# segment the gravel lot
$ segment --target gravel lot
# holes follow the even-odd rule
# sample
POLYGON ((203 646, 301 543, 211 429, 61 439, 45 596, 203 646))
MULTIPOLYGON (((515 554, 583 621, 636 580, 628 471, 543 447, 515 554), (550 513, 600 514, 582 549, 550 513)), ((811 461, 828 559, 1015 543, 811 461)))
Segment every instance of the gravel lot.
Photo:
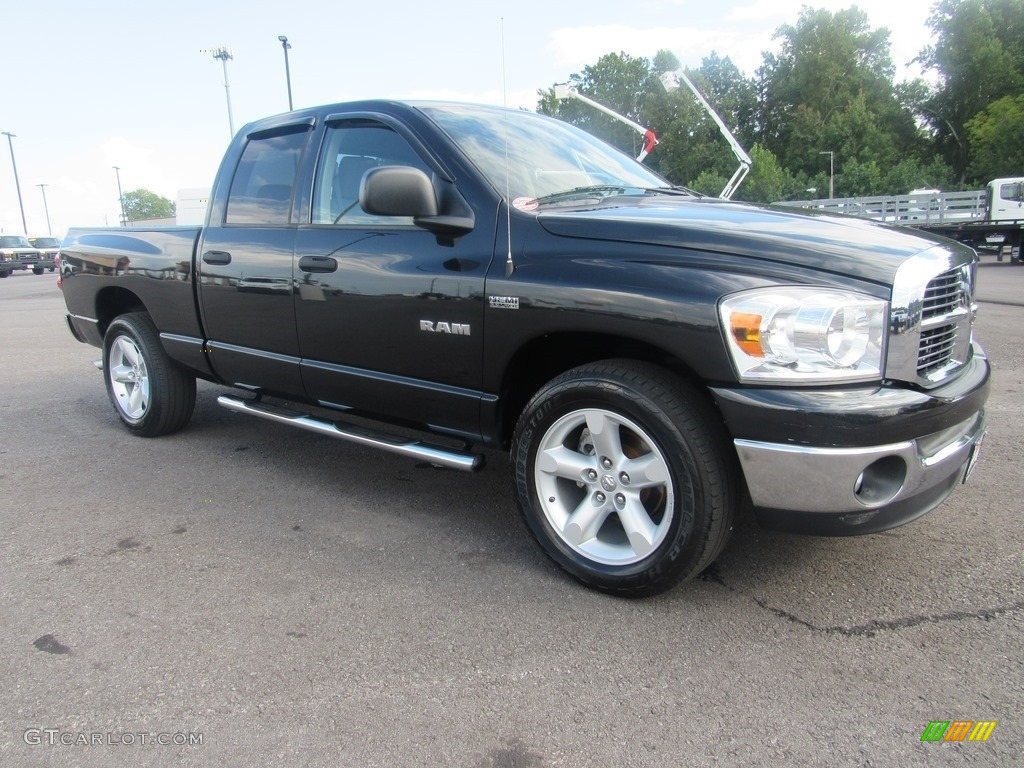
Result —
POLYGON ((52 275, 20 274, 0 282, 0 666, 0 766, 222 765, 435 766, 925 766, 1018 764, 1024 747, 1024 537, 1020 446, 1024 444, 1024 267, 986 258, 980 279, 978 334, 996 368, 984 458, 968 485, 921 521, 884 534, 841 540, 769 533, 742 517, 728 549, 703 578, 655 599, 625 602, 585 590, 549 564, 517 519, 507 456, 494 452, 478 476, 427 468, 411 461, 229 413, 214 403, 222 388, 201 383, 193 423, 178 435, 154 440, 133 438, 119 427, 93 363, 99 351, 75 342, 63 324, 63 302, 52 275), (921 743, 921 733, 932 720, 998 721, 986 743, 921 743))

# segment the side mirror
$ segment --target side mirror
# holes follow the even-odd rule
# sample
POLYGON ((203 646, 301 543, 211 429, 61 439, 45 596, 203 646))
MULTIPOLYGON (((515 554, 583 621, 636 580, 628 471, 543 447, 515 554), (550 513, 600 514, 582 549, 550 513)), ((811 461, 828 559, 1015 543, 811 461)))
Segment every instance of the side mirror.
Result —
POLYGON ((380 166, 367 171, 360 182, 359 203, 363 210, 373 215, 413 217, 415 225, 448 239, 467 233, 474 228, 474 219, 472 211, 450 182, 439 182, 440 192, 436 191, 432 180, 419 169, 408 166, 380 166), (445 214, 440 213, 443 206, 445 214))
POLYGON ((382 166, 368 170, 360 183, 359 202, 363 210, 373 215, 390 216, 428 217, 438 215, 438 203, 433 186, 429 178, 419 169, 408 166, 382 166))

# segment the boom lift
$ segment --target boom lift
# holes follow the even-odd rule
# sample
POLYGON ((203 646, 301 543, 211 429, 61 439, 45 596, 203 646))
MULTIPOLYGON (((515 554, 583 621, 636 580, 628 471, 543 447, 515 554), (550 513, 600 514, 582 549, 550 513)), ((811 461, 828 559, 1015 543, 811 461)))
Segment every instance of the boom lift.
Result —
POLYGON ((716 123, 720 131, 729 144, 735 156, 739 162, 739 166, 719 196, 722 199, 730 199, 733 194, 749 172, 753 161, 745 151, 720 117, 686 75, 684 70, 680 69, 674 72, 662 74, 661 81, 668 92, 678 89, 680 80, 690 89, 694 96, 716 123))
MULTIPOLYGON (((677 90, 681 80, 689 88, 699 103, 712 118, 727 141, 740 165, 718 197, 729 200, 749 172, 753 161, 739 143, 720 117, 686 75, 684 70, 680 69, 675 72, 662 74, 661 81, 666 90, 670 92, 677 90)), ((559 99, 575 98, 631 127, 644 137, 644 147, 636 159, 642 162, 658 142, 654 132, 580 93, 576 88, 567 84, 555 84, 554 89, 554 96, 559 99)))
POLYGON ((636 130, 644 139, 644 145, 636 159, 642 163, 658 142, 655 133, 624 116, 606 107, 582 94, 575 88, 567 84, 555 84, 554 89, 555 98, 562 99, 575 98, 636 130))

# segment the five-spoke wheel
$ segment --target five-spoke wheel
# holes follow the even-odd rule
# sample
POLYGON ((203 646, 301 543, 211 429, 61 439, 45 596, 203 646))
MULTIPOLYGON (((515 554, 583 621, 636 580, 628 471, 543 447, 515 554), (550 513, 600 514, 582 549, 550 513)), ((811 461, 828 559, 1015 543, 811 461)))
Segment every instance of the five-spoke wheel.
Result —
POLYGON ((158 334, 148 314, 138 312, 121 315, 113 320, 108 327, 104 339, 103 369, 106 387, 110 401, 123 424, 131 431, 141 436, 152 437, 176 431, 188 422, 194 408, 196 389, 195 379, 168 357, 160 342, 158 334))
POLYGON ((514 433, 513 454, 517 500, 525 522, 545 552, 562 568, 588 585, 622 596, 652 595, 698 573, 715 558, 727 541, 737 500, 735 460, 714 409, 684 381, 658 366, 632 361, 612 360, 572 369, 543 386, 526 407, 514 433))

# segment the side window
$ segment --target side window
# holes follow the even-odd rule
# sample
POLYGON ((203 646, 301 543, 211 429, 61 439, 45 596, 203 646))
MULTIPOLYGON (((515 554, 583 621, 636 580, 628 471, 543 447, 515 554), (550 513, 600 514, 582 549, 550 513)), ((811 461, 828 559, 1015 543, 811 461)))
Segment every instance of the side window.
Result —
POLYGON ((375 167, 396 165, 417 167, 429 176, 433 173, 404 138, 388 126, 370 121, 360 120, 339 123, 328 127, 323 150, 318 166, 313 202, 312 224, 352 224, 377 226, 412 225, 412 218, 374 216, 363 211, 359 205, 359 190, 364 173, 375 167))
POLYGON ((225 224, 266 225, 283 225, 288 223, 298 167, 308 134, 308 127, 287 132, 253 138, 247 143, 233 178, 228 198, 225 224))
POLYGON ((1009 183, 1007 184, 1002 184, 1000 190, 1000 197, 1005 200, 1020 202, 1024 196, 1024 184, 1020 183, 1009 183))

